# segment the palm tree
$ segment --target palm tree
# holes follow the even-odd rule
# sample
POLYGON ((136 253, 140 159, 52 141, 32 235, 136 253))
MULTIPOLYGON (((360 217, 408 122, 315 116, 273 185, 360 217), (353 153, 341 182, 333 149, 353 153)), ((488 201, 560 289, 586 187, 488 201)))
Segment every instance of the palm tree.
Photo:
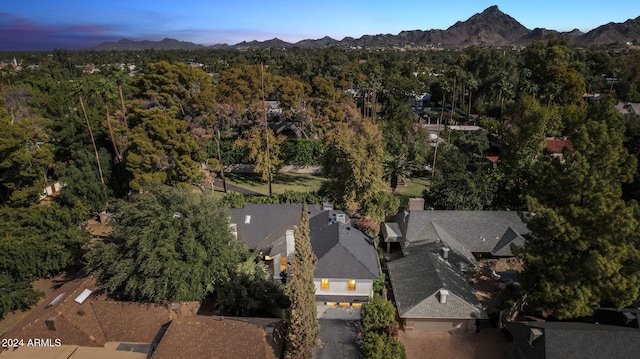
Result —
POLYGON ((103 188, 106 194, 106 187, 105 183, 99 155, 96 144, 91 125, 88 118, 82 94, 86 91, 86 84, 83 82, 74 82, 74 91, 76 95, 81 106, 84 118, 86 122, 92 143, 95 155, 100 178, 103 188))
POLYGON ((126 81, 128 77, 128 72, 124 68, 118 67, 113 67, 109 73, 109 78, 117 84, 118 91, 121 108, 121 117, 122 121, 126 124, 126 109, 123 94, 123 85, 126 81))
POLYGON ((109 96, 113 88, 112 82, 105 78, 101 78, 98 82, 98 87, 97 89, 103 101, 103 105, 105 112, 106 119, 107 125, 109 131, 110 137, 114 150, 116 157, 116 161, 120 161, 122 158, 118 149, 111 121, 109 112, 108 103, 109 96))
POLYGON ((472 99, 473 91, 477 89, 478 87, 478 82, 472 74, 468 74, 470 75, 466 78, 466 86, 469 93, 468 103, 467 120, 470 118, 471 110, 472 99))
POLYGON ((446 97, 446 93, 451 91, 449 84, 446 80, 440 81, 440 87, 442 91, 443 98, 442 99, 442 104, 441 113, 440 117, 438 121, 438 127, 436 139, 436 145, 434 151, 434 155, 432 169, 432 178, 435 174, 436 162, 437 154, 439 145, 440 135, 441 126, 444 114, 445 102, 446 97))
POLYGON ((413 166, 413 162, 409 160, 406 153, 403 152, 395 155, 385 155, 384 164, 384 171, 383 173, 384 179, 390 181, 390 187, 395 195, 399 181, 406 183, 406 179, 410 177, 411 173, 411 167, 413 166))
POLYGON ((269 197, 273 196, 272 195, 271 166, 270 156, 269 139, 268 133, 269 129, 268 125, 266 104, 264 90, 264 64, 268 57, 267 53, 261 49, 256 52, 254 56, 255 60, 260 62, 261 68, 261 92, 263 112, 264 119, 265 133, 265 146, 267 162, 268 179, 269 197))

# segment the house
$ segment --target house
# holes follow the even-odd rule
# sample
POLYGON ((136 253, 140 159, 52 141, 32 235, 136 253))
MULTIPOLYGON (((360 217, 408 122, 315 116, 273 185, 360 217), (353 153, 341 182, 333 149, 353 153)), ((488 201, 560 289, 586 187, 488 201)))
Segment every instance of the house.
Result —
POLYGON ((402 326, 406 329, 421 331, 457 331, 464 332, 474 330, 476 326, 476 320, 488 318, 468 282, 448 260, 448 252, 441 255, 433 253, 429 247, 421 246, 404 257, 390 262, 387 264, 395 302, 402 326))
POLYGON ((199 302, 174 303, 168 306, 113 301, 98 293, 98 287, 93 277, 80 277, 63 285, 58 291, 30 313, 26 318, 4 335, 4 338, 24 339, 25 347, 13 348, 0 353, 0 358, 5 358, 33 357, 47 358, 50 352, 71 350, 75 356, 63 356, 64 358, 101 357, 145 358, 150 349, 157 341, 158 332, 175 318, 195 315, 199 302), (27 346, 28 340, 36 338, 48 344, 56 350, 49 347, 27 346))
POLYGON ((430 245, 434 251, 439 251, 443 248, 447 248, 454 254, 464 258, 471 267, 476 264, 475 255, 481 255, 487 257, 513 257, 511 246, 524 246, 524 235, 529 231, 517 212, 509 211, 466 211, 444 210, 414 210, 399 213, 391 223, 397 223, 403 235, 398 240, 405 255, 417 246, 430 245))
POLYGON ((177 318, 173 320, 162 337, 153 354, 151 359, 200 358, 213 358, 276 359, 281 357, 285 334, 284 330, 285 324, 281 319, 263 318, 235 318, 200 316, 177 318))
POLYGON ((546 138, 546 150, 552 157, 556 158, 563 159, 563 155, 565 151, 574 152, 573 143, 567 138, 546 138))
MULTIPOLYGON (((353 227, 349 218, 344 212, 333 209, 331 204, 321 206, 309 205, 308 210, 310 233, 312 248, 318 259, 314 277, 317 302, 360 303, 373 295, 373 281, 378 279, 380 271, 378 257, 372 240, 360 231, 353 227)), ((232 226, 237 226, 238 237, 252 250, 261 253, 276 281, 286 277, 289 260, 295 251, 294 226, 300 225, 302 205, 292 204, 248 204, 243 209, 230 209, 232 226)))
POLYGON ((507 328, 512 337, 516 358, 523 359, 556 359, 579 358, 583 359, 620 358, 637 358, 640 352, 640 331, 637 329, 605 325, 574 322, 511 322, 507 324, 507 328))
POLYGON ((65 284, 2 337, 21 340, 17 346, 0 349, 0 359, 36 358, 47 359, 69 358, 74 359, 117 358, 121 359, 174 358, 263 358, 268 359, 281 357, 284 323, 281 319, 265 318, 227 318, 196 315, 200 302, 186 302, 172 303, 167 306, 111 300, 101 293, 94 277, 82 276, 65 284))

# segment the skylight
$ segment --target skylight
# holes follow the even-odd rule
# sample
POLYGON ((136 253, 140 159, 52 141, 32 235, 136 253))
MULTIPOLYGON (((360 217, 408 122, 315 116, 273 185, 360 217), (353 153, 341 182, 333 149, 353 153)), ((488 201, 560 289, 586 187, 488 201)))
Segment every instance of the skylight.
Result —
POLYGON ((251 219, 251 215, 245 215, 244 225, 245 224, 250 224, 251 219))
POLYGON ((76 302, 80 304, 82 304, 89 296, 92 292, 92 291, 88 289, 84 289, 74 300, 76 302))
POLYGON ((52 300, 45 308, 48 308, 56 304, 64 297, 65 293, 61 293, 52 300))

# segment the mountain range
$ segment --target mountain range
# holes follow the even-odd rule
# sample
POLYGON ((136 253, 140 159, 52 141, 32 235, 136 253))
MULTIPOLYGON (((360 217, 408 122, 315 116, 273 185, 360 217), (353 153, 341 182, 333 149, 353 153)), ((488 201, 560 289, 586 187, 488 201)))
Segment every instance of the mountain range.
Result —
POLYGON ((106 42, 96 46, 93 50, 133 50, 156 49, 160 50, 179 49, 186 50, 212 48, 277 48, 300 47, 325 47, 329 46, 348 47, 361 47, 365 48, 376 47, 411 46, 422 47, 428 46, 449 47, 525 45, 535 40, 541 40, 550 35, 566 38, 576 44, 586 46, 633 42, 640 42, 640 16, 621 23, 611 22, 584 33, 576 29, 569 32, 561 32, 549 29, 537 28, 530 30, 494 5, 464 21, 459 21, 445 30, 419 30, 403 31, 396 35, 389 34, 365 35, 357 39, 350 37, 338 40, 329 37, 302 40, 293 44, 276 38, 264 41, 242 42, 234 45, 222 44, 208 46, 166 38, 161 41, 141 41, 121 40, 117 42, 106 42))

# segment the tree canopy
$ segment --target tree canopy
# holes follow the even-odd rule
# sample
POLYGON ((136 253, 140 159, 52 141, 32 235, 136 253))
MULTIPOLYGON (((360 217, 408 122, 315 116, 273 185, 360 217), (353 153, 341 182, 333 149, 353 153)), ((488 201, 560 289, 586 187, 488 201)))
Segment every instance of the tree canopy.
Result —
POLYGON ((231 234, 227 216, 209 196, 195 196, 184 190, 165 187, 149 187, 146 192, 134 195, 131 202, 121 200, 115 203, 112 221, 113 231, 109 239, 94 245, 87 257, 89 267, 98 277, 106 289, 116 297, 136 301, 162 303, 181 301, 201 300, 217 287, 228 283, 242 257, 242 246, 231 234))
POLYGON ((556 159, 537 162, 537 189, 527 199, 529 209, 534 215, 528 225, 531 232, 525 248, 520 254, 526 267, 523 277, 533 306, 549 309, 556 318, 571 318, 588 315, 598 306, 625 307, 640 297, 640 279, 637 204, 633 202, 627 203, 622 199, 621 185, 631 179, 636 167, 636 160, 622 146, 624 126, 621 117, 609 102, 592 107, 583 124, 576 128, 572 136, 574 152, 568 153, 563 160, 556 159))

